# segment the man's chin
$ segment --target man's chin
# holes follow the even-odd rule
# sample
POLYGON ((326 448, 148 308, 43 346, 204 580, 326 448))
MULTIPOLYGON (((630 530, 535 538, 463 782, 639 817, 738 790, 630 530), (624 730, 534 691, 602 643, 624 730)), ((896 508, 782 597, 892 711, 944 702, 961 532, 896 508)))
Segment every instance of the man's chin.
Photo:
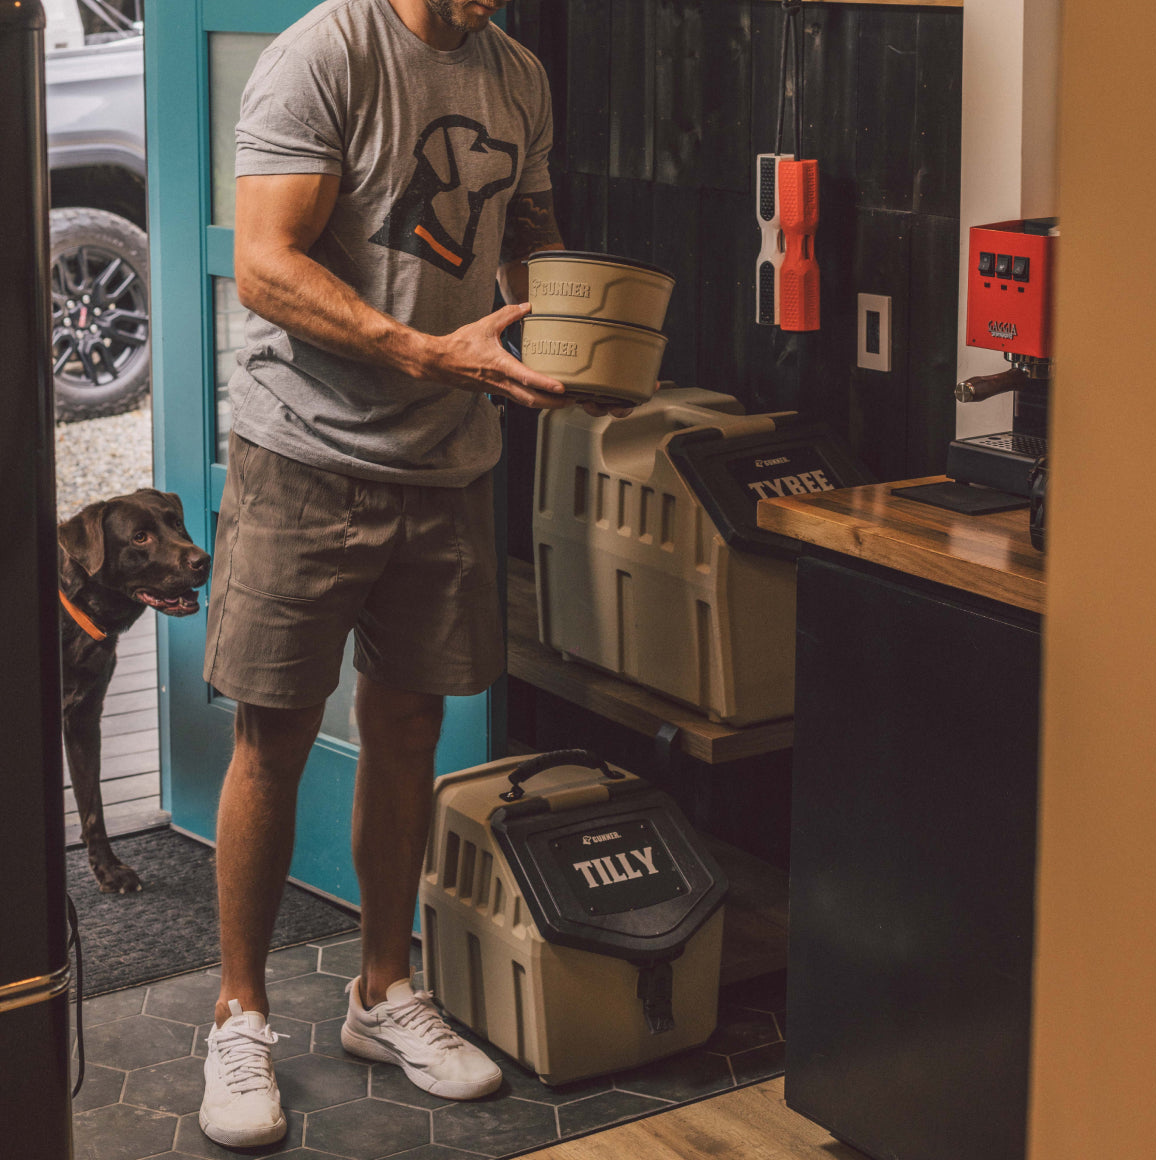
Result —
POLYGON ((456 3, 456 0, 426 0, 430 10, 448 26, 462 32, 469 33, 478 32, 486 28, 495 13, 501 9, 504 5, 472 1, 465 4, 456 3))

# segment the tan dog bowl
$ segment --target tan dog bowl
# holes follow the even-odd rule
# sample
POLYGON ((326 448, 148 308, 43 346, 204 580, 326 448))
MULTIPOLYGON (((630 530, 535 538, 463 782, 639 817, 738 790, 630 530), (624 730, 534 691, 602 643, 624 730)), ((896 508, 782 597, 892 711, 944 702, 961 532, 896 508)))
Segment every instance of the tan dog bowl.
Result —
POLYGON ((557 379, 565 385, 567 395, 612 405, 637 405, 653 397, 667 338, 660 332, 643 327, 591 319, 529 314, 522 321, 522 360, 528 367, 557 379))
POLYGON ((529 257, 529 301, 534 314, 602 319, 661 330, 675 280, 663 269, 627 259, 574 251, 542 251, 529 257))

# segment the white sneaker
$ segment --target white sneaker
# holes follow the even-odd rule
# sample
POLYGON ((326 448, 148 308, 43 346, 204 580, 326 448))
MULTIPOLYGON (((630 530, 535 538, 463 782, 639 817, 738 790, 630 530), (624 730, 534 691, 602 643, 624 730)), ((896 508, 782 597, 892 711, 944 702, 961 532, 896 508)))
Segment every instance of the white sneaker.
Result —
POLYGON ((270 1057, 270 1049, 280 1038, 268 1025, 266 1019, 258 1012, 244 1012, 236 999, 229 1002, 231 1016, 220 1028, 215 1027, 208 1036, 209 1051, 205 1064, 205 1091, 199 1117, 201 1129, 212 1141, 227 1147, 247 1147, 275 1143, 286 1134, 286 1123, 270 1057))
POLYGON ((497 1064, 454 1032, 439 1015, 430 992, 413 992, 409 980, 402 980, 389 987, 385 1001, 368 1010, 364 1008, 360 993, 359 980, 355 979, 348 986, 349 1001, 347 1017, 341 1032, 341 1042, 346 1050, 360 1057, 399 1065, 410 1081, 423 1090, 448 1099, 466 1100, 479 1098, 497 1090, 502 1080, 502 1074, 497 1064))

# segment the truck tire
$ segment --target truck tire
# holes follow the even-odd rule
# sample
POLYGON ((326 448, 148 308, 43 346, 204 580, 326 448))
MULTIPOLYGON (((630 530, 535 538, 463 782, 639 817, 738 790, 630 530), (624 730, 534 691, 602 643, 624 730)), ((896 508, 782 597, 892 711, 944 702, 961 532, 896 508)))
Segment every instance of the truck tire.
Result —
POLYGON ((146 234, 130 221, 106 211, 89 208, 61 208, 50 211, 52 311, 52 352, 57 420, 72 421, 116 414, 132 409, 146 396, 150 386, 150 344, 148 248, 146 234))

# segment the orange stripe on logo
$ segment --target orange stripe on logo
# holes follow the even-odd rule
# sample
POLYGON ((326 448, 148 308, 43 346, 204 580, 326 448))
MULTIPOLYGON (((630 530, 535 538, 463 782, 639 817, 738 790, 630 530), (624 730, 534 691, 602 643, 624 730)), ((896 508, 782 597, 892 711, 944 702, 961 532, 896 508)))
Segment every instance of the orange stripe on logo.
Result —
POLYGON ((463 260, 438 242, 423 226, 419 225, 414 228, 415 235, 421 238, 433 249, 448 261, 457 266, 461 265, 463 260))

